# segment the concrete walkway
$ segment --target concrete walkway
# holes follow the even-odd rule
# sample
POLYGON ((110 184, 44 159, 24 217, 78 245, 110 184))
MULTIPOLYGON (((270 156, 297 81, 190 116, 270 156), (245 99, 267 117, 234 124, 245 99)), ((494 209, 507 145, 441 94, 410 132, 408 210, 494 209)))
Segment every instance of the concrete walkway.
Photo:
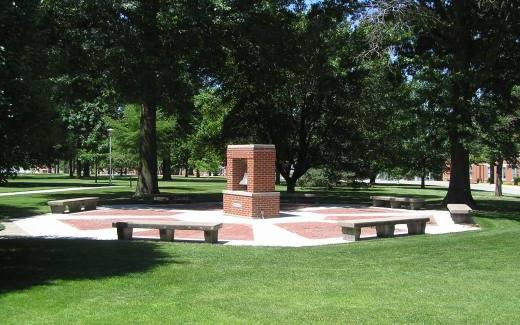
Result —
MULTIPOLYGON (((400 209, 378 208, 355 205, 329 206, 297 206, 283 208, 280 218, 264 219, 253 219, 224 215, 222 210, 215 206, 195 206, 191 209, 181 209, 175 206, 163 206, 129 205, 102 207, 97 210, 68 214, 47 214, 13 221, 9 230, 29 236, 53 238, 86 238, 102 240, 117 240, 116 229, 112 228, 112 222, 128 220, 143 221, 203 221, 222 222, 223 226, 219 233, 219 243, 227 245, 274 246, 296 247, 351 243, 344 240, 337 222, 347 220, 404 216, 429 216, 431 221, 426 225, 426 233, 432 235, 480 229, 478 227, 454 224, 448 211, 430 210, 415 211, 400 209)), ((203 242, 203 231, 181 231, 175 231, 175 240, 190 242, 203 242)), ((135 239, 155 240, 159 238, 158 230, 142 229, 134 229, 135 239)), ((376 237, 375 228, 363 228, 362 239, 372 239, 376 237)), ((407 225, 396 225, 396 236, 407 236, 407 225)), ((0 237, 9 235, 8 233, 0 232, 0 237)))
POLYGON ((24 191, 14 192, 0 193, 0 197, 6 196, 23 195, 34 194, 51 193, 55 193, 73 191, 90 190, 103 189, 110 188, 125 187, 123 186, 117 186, 113 185, 115 186, 104 186, 84 187, 64 188, 54 189, 42 190, 24 191))

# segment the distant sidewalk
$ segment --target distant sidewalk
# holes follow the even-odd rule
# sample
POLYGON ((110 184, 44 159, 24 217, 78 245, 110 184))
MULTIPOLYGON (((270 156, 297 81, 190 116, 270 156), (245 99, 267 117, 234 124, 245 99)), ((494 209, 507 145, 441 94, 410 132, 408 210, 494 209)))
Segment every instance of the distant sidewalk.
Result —
MULTIPOLYGON (((494 192, 495 188, 494 184, 481 183, 477 184, 471 184, 471 190, 477 190, 490 192, 494 192)), ((503 194, 513 195, 520 196, 520 186, 503 185, 503 194)), ((401 180, 397 181, 381 180, 377 180, 377 183, 384 184, 403 184, 416 185, 420 185, 420 181, 413 181, 401 180)), ((426 185, 443 187, 447 188, 449 186, 449 182, 445 181, 426 181, 426 185)))
POLYGON ((50 193, 54 193, 72 191, 90 190, 101 189, 110 188, 125 187, 123 186, 117 186, 113 185, 115 186, 106 186, 84 187, 62 188, 57 189, 39 190, 28 191, 12 192, 4 193, 0 193, 0 197, 5 196, 23 195, 32 194, 50 193))

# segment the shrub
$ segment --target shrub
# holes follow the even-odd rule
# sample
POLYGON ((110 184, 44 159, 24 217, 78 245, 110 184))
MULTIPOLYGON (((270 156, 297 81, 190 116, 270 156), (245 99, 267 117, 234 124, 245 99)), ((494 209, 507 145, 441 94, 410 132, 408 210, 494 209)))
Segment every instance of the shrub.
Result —
POLYGON ((513 181, 514 186, 515 185, 519 185, 520 183, 520 177, 515 177, 513 181))
POLYGON ((298 185, 302 187, 325 187, 329 186, 329 182, 326 174, 324 169, 320 169, 310 168, 298 181, 298 185))
POLYGON ((330 189, 337 185, 341 180, 345 179, 346 175, 342 172, 323 168, 319 169, 315 168, 310 168, 298 181, 298 185, 301 187, 326 187, 330 189))

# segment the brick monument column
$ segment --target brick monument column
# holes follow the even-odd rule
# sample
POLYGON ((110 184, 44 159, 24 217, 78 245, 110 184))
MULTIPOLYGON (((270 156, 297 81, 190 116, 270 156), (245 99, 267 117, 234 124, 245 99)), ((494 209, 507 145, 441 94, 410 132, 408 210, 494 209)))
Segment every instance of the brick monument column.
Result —
POLYGON ((262 144, 252 144, 248 145, 229 145, 227 149, 227 189, 223 191, 223 199, 224 213, 239 216, 257 218, 270 218, 279 216, 280 202, 280 193, 275 191, 275 170, 276 150, 274 145, 262 144))

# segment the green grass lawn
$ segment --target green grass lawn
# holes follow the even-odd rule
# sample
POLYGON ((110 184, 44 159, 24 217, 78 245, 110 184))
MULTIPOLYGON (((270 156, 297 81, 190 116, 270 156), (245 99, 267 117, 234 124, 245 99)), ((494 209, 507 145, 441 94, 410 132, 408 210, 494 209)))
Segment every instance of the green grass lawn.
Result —
MULTIPOLYGON (((508 197, 497 199, 490 193, 473 192, 480 207, 477 218, 483 230, 476 232, 432 236, 428 235, 365 241, 347 245, 337 245, 307 248, 277 248, 233 247, 218 245, 136 241, 132 242, 75 240, 0 240, 0 323, 5 324, 34 323, 186 323, 301 323, 305 322, 338 323, 414 323, 418 324, 441 323, 457 324, 462 323, 520 323, 520 215, 520 198, 508 197)), ((367 202, 370 195, 387 194, 424 196, 430 206, 438 205, 446 189, 432 188, 421 190, 413 186, 376 186, 358 188, 344 187, 328 192, 315 191, 327 202, 367 202)), ((218 193, 226 184, 221 180, 176 180, 170 183, 160 183, 164 191, 175 193, 191 193, 195 191, 201 195, 218 193)), ((4 216, 6 204, 22 218, 28 210, 33 213, 48 212, 38 205, 56 194, 18 201, 12 196, 0 208, 4 216)), ((94 193, 107 199, 131 193, 130 189, 102 189, 94 193)))

